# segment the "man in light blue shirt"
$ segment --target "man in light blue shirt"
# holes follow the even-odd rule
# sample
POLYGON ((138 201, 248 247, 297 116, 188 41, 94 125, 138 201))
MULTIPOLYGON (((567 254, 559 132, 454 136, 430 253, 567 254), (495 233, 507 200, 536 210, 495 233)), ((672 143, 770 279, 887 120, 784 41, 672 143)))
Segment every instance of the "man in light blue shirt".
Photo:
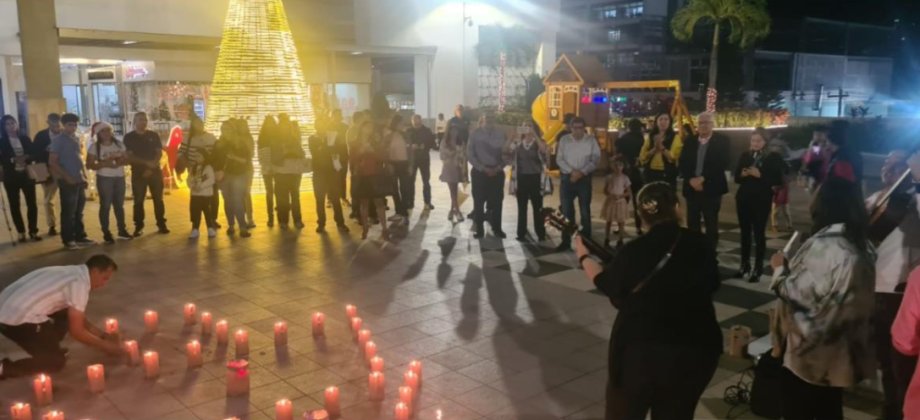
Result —
POLYGON ((73 114, 64 114, 61 119, 63 126, 63 132, 52 139, 49 163, 59 187, 61 204, 61 238, 65 247, 71 250, 76 250, 83 246, 94 245, 93 241, 88 239, 83 222, 83 211, 86 199, 85 192, 87 182, 81 148, 76 132, 78 125, 79 117, 73 114))
MULTIPOLYGON (((590 211, 592 196, 592 174, 596 170, 600 157, 600 150, 596 139, 586 133, 586 121, 580 117, 575 117, 571 123, 572 133, 563 137, 558 144, 556 161, 561 171, 560 199, 564 216, 570 221, 575 222, 575 201, 577 197, 581 217, 582 235, 591 238, 591 216, 590 211)), ((566 251, 571 249, 571 238, 564 235, 557 251, 566 251)))
POLYGON ((488 113, 485 118, 486 125, 471 133, 468 145, 468 161, 473 167, 471 175, 474 212, 475 238, 482 238, 484 234, 484 209, 488 203, 490 224, 494 235, 500 238, 507 237, 501 228, 503 192, 504 188, 506 159, 510 149, 507 136, 503 130, 495 126, 495 116, 488 113))

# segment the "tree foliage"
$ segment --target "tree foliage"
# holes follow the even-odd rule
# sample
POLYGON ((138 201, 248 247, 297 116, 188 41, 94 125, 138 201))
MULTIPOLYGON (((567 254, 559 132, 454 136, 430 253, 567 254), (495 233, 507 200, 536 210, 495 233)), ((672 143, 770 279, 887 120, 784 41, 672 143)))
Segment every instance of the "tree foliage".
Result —
POLYGON ((743 48, 747 48, 769 35, 771 26, 771 19, 766 9, 766 0, 691 0, 687 6, 677 12, 670 23, 673 35, 680 41, 688 42, 692 39, 695 29, 699 24, 712 25, 727 23, 730 29, 729 42, 739 45, 743 48))

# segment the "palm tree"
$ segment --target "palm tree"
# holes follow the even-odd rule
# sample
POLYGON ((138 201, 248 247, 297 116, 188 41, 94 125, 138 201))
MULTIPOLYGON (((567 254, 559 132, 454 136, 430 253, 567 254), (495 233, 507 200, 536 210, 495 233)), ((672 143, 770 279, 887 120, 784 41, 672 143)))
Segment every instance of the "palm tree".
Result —
POLYGON ((677 12, 670 23, 672 32, 677 39, 684 42, 690 42, 697 24, 701 23, 714 26, 714 31, 709 73, 709 86, 707 92, 707 110, 715 111, 715 101, 717 96, 716 85, 718 70, 718 64, 720 37, 723 25, 729 25, 730 31, 729 42, 739 44, 743 49, 766 37, 770 33, 771 19, 766 9, 766 0, 690 0, 689 4, 677 12))

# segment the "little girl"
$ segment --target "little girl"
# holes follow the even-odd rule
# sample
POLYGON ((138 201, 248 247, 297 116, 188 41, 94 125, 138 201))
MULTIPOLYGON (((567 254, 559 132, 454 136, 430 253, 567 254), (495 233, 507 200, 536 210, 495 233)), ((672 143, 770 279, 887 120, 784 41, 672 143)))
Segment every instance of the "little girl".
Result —
POLYGON ((211 165, 204 163, 204 159, 199 156, 199 159, 191 164, 189 170, 188 185, 191 191, 190 208, 192 225, 192 230, 189 236, 190 239, 197 239, 200 235, 199 230, 203 213, 207 229, 208 237, 212 238, 216 236, 215 228, 216 222, 211 216, 216 213, 211 211, 212 199, 214 192, 215 178, 215 174, 211 165))
POLYGON ((626 220, 630 212, 629 205, 629 201, 631 197, 630 181, 628 177, 625 173, 626 162, 621 158, 611 160, 611 164, 612 172, 607 175, 604 189, 606 198, 602 211, 603 216, 606 221, 606 233, 604 246, 609 247, 612 224, 615 222, 618 224, 617 241, 616 246, 619 247, 623 245, 623 238, 625 234, 625 228, 626 220))

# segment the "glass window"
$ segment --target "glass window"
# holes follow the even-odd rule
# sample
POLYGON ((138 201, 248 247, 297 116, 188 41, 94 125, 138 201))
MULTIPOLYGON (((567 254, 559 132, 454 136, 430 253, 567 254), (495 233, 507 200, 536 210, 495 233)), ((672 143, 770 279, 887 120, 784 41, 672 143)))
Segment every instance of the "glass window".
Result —
POLYGON ((82 91, 78 85, 63 85, 63 96, 65 100, 67 112, 80 116, 82 121, 87 120, 87 119, 83 112, 82 99, 82 91))
POLYGON ((640 3, 632 3, 625 5, 625 15, 627 18, 634 17, 640 17, 643 15, 643 11, 644 7, 643 3, 639 2, 640 3))
POLYGON ((613 5, 614 6, 608 6, 597 8, 595 10, 595 15, 597 19, 601 21, 606 20, 615 19, 617 16, 617 6, 613 5))
POLYGON ((621 38, 621 30, 617 29, 613 29, 615 30, 609 30, 608 33, 608 41, 611 42, 618 42, 621 38))
POLYGON ((563 97, 562 91, 562 87, 558 86, 550 86, 549 93, 550 94, 549 99, 549 108, 562 108, 562 100, 563 102, 562 95, 563 97))

